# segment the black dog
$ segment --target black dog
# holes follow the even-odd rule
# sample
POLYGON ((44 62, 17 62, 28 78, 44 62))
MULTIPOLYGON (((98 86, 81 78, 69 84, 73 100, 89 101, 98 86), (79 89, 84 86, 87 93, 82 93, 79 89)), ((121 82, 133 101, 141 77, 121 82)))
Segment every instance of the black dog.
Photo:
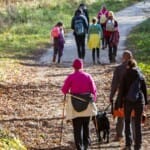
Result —
POLYGON ((110 128, 110 124, 109 120, 106 115, 106 112, 101 112, 99 110, 97 116, 94 116, 92 119, 94 123, 96 130, 98 138, 98 140, 100 143, 103 139, 105 142, 105 138, 106 140, 107 143, 109 143, 109 136, 110 128), (103 138, 101 138, 101 133, 103 133, 103 138), (107 137, 107 140, 106 138, 107 137))

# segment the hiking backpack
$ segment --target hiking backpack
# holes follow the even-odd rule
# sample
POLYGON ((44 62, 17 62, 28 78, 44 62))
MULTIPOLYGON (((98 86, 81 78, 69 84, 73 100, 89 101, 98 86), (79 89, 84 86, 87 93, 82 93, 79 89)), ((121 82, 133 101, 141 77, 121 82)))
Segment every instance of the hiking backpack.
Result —
POLYGON ((103 24, 105 23, 107 19, 106 14, 107 13, 103 13, 100 17, 100 23, 103 24))
POLYGON ((60 28, 56 26, 52 28, 51 33, 51 34, 53 38, 58 38, 60 34, 60 28))
POLYGON ((85 34, 84 24, 82 19, 76 19, 74 22, 74 30, 77 35, 81 35, 85 34))
POLYGON ((141 90, 141 80, 139 76, 137 79, 133 81, 129 88, 128 92, 126 96, 126 100, 132 102, 138 102, 136 101, 140 100, 144 98, 143 92, 141 90))
POLYGON ((114 21, 110 20, 109 19, 106 23, 106 31, 114 31, 114 21))

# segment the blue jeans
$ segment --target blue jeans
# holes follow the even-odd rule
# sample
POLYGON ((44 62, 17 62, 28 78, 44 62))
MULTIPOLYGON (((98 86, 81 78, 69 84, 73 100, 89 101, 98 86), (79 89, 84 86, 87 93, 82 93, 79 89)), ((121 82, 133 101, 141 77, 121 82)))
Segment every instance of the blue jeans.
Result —
POLYGON ((126 146, 131 146, 132 144, 132 137, 131 133, 135 132, 135 136, 134 143, 135 150, 137 150, 141 147, 142 141, 141 123, 141 119, 143 110, 143 106, 144 106, 142 103, 138 102, 134 103, 130 102, 125 102, 124 108, 125 110, 125 132, 126 142, 126 146), (135 112, 134 123, 135 131, 131 132, 131 113, 133 109, 135 112))

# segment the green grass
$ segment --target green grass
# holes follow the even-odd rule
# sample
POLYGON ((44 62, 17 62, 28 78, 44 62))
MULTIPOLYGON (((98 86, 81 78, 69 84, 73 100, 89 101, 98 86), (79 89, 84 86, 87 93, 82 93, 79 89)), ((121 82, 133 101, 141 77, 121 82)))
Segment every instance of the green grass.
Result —
POLYGON ((71 2, 68 0, 61 0, 61 3, 57 0, 53 3, 50 2, 50 0, 45 0, 39 1, 37 0, 35 4, 31 1, 29 5, 29 2, 21 4, 19 3, 11 5, 10 9, 1 9, 0 14, 0 27, 1 25, 0 32, 0 57, 19 58, 34 54, 34 52, 40 49, 44 49, 46 45, 50 44, 49 35, 50 30, 59 20, 63 21, 66 29, 70 29, 70 25, 71 19, 73 15, 77 5, 82 2, 86 2, 90 13, 90 17, 96 16, 101 7, 102 4, 105 3, 109 10, 117 11, 135 2, 137 0, 105 0, 101 1, 97 0, 93 3, 92 0, 74 0, 71 2))
MULTIPOLYGON (((150 18, 148 19, 139 25, 134 28, 134 29, 129 36, 127 40, 127 44, 129 47, 129 49, 133 50, 134 55, 137 61, 139 66, 144 73, 147 79, 147 83, 149 86, 150 88, 150 33, 149 35, 150 31, 150 18)), ((150 89, 149 92, 150 94, 150 89)))
POLYGON ((0 130, 0 149, 3 150, 11 150, 9 149, 16 150, 27 150, 20 140, 15 137, 11 135, 9 135, 9 133, 5 131, 0 130))

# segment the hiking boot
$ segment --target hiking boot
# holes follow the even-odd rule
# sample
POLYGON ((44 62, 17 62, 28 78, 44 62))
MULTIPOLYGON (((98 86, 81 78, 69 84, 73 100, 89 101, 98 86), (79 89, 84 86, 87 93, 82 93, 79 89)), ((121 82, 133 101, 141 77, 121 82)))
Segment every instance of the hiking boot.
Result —
POLYGON ((106 44, 105 46, 102 46, 102 50, 106 49, 107 48, 106 44))
POLYGON ((57 63, 60 64, 60 59, 59 57, 57 63))
POLYGON ((55 63, 56 61, 56 56, 54 54, 52 62, 55 63))
POLYGON ((108 60, 111 62, 109 63, 113 63, 112 59, 108 60))
POLYGON ((131 147, 132 146, 126 146, 121 150, 132 150, 131 147))
POLYGON ((114 54, 112 57, 112 62, 115 63, 116 61, 114 54))
POLYGON ((101 63, 98 59, 97 64, 101 64, 101 63))
POLYGON ((119 142, 123 141, 123 137, 120 137, 116 136, 113 141, 118 141, 119 142))

